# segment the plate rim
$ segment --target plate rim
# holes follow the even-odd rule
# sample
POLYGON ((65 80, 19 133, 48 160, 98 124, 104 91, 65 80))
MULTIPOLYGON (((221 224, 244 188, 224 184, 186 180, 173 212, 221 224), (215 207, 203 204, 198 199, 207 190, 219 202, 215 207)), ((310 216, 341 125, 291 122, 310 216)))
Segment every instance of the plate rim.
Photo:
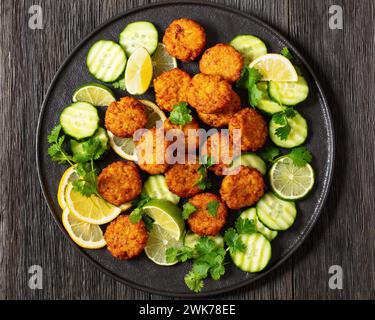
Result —
POLYGON ((42 190, 43 196, 47 204, 49 210, 55 222, 66 238, 80 254, 86 258, 89 262, 105 274, 118 281, 128 286, 148 293, 171 297, 192 298, 198 298, 212 296, 227 293, 246 286, 265 277, 276 269, 294 254, 306 239, 319 219, 328 196, 332 182, 336 152, 335 141, 335 132, 330 108, 326 96, 316 75, 310 65, 301 54, 288 39, 270 25, 253 15, 232 7, 217 3, 194 1, 174 1, 164 1, 135 7, 127 10, 102 23, 81 40, 73 49, 64 60, 54 75, 46 93, 39 113, 36 134, 36 143, 35 148, 38 179, 42 190), (294 246, 278 261, 271 267, 254 278, 244 280, 243 282, 222 288, 199 293, 185 293, 162 290, 157 289, 136 283, 129 279, 124 279, 106 268, 93 258, 81 248, 69 237, 55 211, 50 198, 47 193, 47 188, 42 178, 40 154, 41 152, 41 128, 47 103, 56 82, 64 68, 83 45, 92 37, 106 27, 114 22, 127 16, 143 10, 172 5, 195 5, 214 8, 230 12, 244 17, 252 21, 262 27, 279 39, 280 43, 284 44, 291 49, 302 63, 309 73, 317 88, 319 94, 318 98, 325 109, 325 116, 328 126, 326 128, 331 139, 328 139, 328 151, 329 165, 327 169, 327 173, 324 178, 325 182, 325 187, 322 192, 321 198, 315 217, 310 224, 306 226, 304 233, 299 236, 294 246))

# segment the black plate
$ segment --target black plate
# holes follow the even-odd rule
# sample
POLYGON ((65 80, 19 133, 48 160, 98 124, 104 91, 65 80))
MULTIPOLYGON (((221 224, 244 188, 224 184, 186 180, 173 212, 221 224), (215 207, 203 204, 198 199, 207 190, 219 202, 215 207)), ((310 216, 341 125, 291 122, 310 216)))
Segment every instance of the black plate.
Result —
MULTIPOLYGON (((228 42, 237 34, 253 34, 264 40, 270 52, 278 52, 285 46, 291 49, 310 87, 309 99, 302 104, 298 108, 309 123, 309 137, 306 145, 314 156, 312 164, 316 172, 316 185, 308 198, 298 203, 298 216, 292 228, 282 233, 272 242, 273 256, 268 268, 263 272, 255 274, 244 273, 232 265, 228 266, 227 271, 220 281, 206 280, 204 289, 199 296, 204 296, 226 292, 246 285, 262 277, 276 268, 297 249, 311 230, 318 218, 327 195, 332 175, 334 156, 334 140, 331 116, 323 91, 310 67, 294 47, 280 34, 256 18, 236 10, 215 4, 185 2, 169 3, 156 4, 128 11, 98 28, 78 45, 61 67, 53 80, 43 104, 39 119, 37 134, 37 161, 39 177, 45 198, 56 222, 73 245, 85 256, 99 268, 116 279, 136 288, 159 294, 186 297, 198 297, 185 287, 183 277, 190 268, 190 264, 181 264, 170 267, 160 267, 154 264, 143 255, 131 261, 120 261, 113 259, 106 249, 96 250, 85 250, 80 248, 71 241, 61 223, 61 212, 56 197, 59 181, 65 168, 50 161, 47 152, 47 135, 58 121, 60 112, 70 103, 73 92, 80 85, 95 80, 89 75, 85 63, 85 57, 89 47, 99 39, 117 40, 120 33, 127 23, 139 20, 148 20, 156 25, 161 36, 169 23, 175 18, 184 17, 195 19, 205 27, 208 38, 207 47, 219 42, 228 42)), ((197 64, 179 64, 182 68, 192 73, 197 71, 197 64)), ((117 158, 112 153, 99 165, 103 166, 117 158)), ((149 92, 142 97, 153 100, 153 92, 149 92)), ((121 96, 121 92, 116 92, 117 96, 121 96)))

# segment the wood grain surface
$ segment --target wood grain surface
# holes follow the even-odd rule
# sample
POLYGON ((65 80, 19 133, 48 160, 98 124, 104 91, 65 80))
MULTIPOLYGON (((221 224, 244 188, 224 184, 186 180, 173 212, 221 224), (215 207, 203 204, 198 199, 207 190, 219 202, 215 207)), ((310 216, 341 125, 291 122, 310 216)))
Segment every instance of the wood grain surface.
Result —
MULTIPOLYGON (((337 154, 332 188, 321 218, 306 241, 294 255, 275 272, 252 285, 219 297, 233 299, 375 299, 375 166, 374 156, 375 144, 375 100, 372 92, 375 81, 374 55, 375 49, 374 17, 375 2, 371 0, 352 1, 334 0, 263 0, 229 1, 218 2, 255 15, 279 30, 297 46, 313 67, 327 94, 335 125, 337 154), (343 30, 331 30, 328 25, 330 4, 342 5, 344 15, 343 30), (344 277, 342 290, 331 290, 328 285, 329 269, 333 265, 342 265, 344 277)), ((38 116, 42 102, 52 78, 63 61, 82 38, 108 19, 129 9, 156 1, 92 0, 58 1, 24 0, 20 1, 0 0, 0 180, 0 299, 161 299, 165 298, 133 289, 119 283, 99 271, 70 246, 54 222, 42 195, 37 176, 35 158, 35 134, 38 116), (45 27, 41 30, 28 29, 28 8, 38 3, 43 9, 45 27), (31 290, 28 286, 28 267, 39 264, 43 269, 43 290, 31 290)))

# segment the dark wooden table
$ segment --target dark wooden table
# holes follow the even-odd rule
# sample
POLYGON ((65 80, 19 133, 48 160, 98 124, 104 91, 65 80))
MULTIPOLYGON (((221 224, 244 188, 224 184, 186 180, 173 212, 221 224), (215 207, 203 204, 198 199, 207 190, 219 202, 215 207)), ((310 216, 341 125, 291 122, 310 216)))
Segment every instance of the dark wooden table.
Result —
MULTIPOLYGON (((294 255, 275 272, 254 284, 223 296, 221 298, 258 299, 375 299, 375 160, 375 99, 374 90, 375 78, 374 55, 375 2, 371 0, 352 1, 334 0, 325 1, 297 0, 265 0, 229 1, 219 2, 255 15, 276 28, 290 39, 301 51, 313 67, 325 88, 332 111, 336 133, 337 155, 332 189, 320 220, 307 240, 294 255), (329 267, 339 264, 343 270, 343 290, 329 289, 329 267), (334 3, 343 8, 343 29, 329 29, 329 8, 334 3)), ((37 176, 35 158, 35 133, 39 111, 49 85, 59 66, 81 39, 106 20, 130 8, 150 3, 146 0, 100 0, 55 1, 26 0, 20 1, 0 0, 0 86, 0 200, 0 299, 161 299, 162 297, 135 290, 113 280, 95 268, 70 246, 54 222, 42 195, 37 176), (43 10, 43 30, 33 30, 28 27, 29 7, 39 3, 43 10), (28 287, 29 269, 33 264, 43 267, 43 290, 32 290, 28 287)))

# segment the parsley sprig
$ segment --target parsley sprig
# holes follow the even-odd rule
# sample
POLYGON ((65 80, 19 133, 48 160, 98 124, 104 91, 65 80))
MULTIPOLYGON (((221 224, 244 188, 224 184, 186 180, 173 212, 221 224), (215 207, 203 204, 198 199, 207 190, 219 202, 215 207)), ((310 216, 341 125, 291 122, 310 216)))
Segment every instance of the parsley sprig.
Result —
POLYGON ((48 136, 48 142, 50 145, 48 149, 48 153, 52 160, 57 162, 61 164, 68 163, 71 165, 75 164, 73 162, 72 156, 69 155, 65 150, 63 146, 65 139, 65 135, 61 134, 62 126, 59 124, 52 129, 50 134, 48 136))
POLYGON ((208 180, 207 169, 213 165, 214 165, 214 159, 210 156, 204 156, 202 160, 202 165, 199 167, 198 172, 200 175, 200 177, 196 183, 201 190, 203 190, 207 189, 211 187, 211 182, 208 180))

